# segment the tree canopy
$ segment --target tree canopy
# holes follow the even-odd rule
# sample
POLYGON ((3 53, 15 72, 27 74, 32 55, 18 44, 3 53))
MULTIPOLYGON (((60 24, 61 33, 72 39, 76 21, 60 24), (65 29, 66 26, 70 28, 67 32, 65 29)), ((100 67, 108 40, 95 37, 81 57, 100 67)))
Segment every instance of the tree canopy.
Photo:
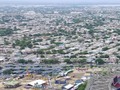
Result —
POLYGON ((9 28, 5 29, 4 27, 4 29, 0 29, 0 36, 5 36, 13 34, 13 30, 9 28))

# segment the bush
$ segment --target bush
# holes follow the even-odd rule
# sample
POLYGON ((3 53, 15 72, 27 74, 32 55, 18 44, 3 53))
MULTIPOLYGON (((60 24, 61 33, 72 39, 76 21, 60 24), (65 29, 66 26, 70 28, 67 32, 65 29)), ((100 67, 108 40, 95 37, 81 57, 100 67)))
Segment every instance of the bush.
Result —
POLYGON ((105 61, 99 58, 100 59, 96 59, 95 63, 96 61, 96 64, 101 65, 105 63, 105 61))
POLYGON ((87 86, 87 82, 85 82, 85 83, 80 85, 77 90, 85 90, 86 86, 87 86))

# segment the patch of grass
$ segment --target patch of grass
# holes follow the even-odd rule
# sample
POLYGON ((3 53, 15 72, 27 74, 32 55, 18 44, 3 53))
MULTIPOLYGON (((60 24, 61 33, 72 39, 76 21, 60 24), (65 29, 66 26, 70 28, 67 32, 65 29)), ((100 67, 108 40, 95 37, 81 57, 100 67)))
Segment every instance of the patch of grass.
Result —
POLYGON ((85 82, 85 83, 80 85, 77 90, 85 90, 86 86, 87 86, 87 82, 85 82))

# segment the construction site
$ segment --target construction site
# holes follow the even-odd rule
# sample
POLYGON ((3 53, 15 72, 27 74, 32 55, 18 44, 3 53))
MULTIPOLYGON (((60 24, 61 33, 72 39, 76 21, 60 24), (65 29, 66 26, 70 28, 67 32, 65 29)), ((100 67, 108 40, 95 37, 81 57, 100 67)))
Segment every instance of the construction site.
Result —
POLYGON ((103 71, 103 68, 99 68, 96 67, 91 69, 91 68, 86 67, 82 68, 78 67, 75 67, 75 68, 67 70, 68 71, 62 71, 60 72, 56 75, 49 75, 33 74, 29 73, 29 69, 27 72, 24 76, 14 77, 11 76, 10 78, 2 79, 1 80, 0 86, 0 90, 77 90, 78 86, 86 82, 91 78, 92 78, 94 74, 98 74, 104 71, 108 71, 107 70, 107 67, 106 69, 105 67, 103 71))

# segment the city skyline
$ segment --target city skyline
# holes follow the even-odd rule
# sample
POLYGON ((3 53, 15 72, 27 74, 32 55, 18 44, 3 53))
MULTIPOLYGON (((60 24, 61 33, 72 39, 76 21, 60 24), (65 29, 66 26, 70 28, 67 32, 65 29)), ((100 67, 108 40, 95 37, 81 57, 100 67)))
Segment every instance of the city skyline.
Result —
POLYGON ((69 4, 70 2, 70 4, 74 3, 81 4, 119 4, 120 2, 120 0, 113 0, 115 1, 111 0, 88 0, 90 1, 86 0, 73 0, 75 1, 71 0, 33 0, 35 1, 31 0, 0 0, 0 3, 3 4, 17 4, 15 3, 20 4, 39 4, 46 3, 44 4, 49 3, 62 3, 69 4))

